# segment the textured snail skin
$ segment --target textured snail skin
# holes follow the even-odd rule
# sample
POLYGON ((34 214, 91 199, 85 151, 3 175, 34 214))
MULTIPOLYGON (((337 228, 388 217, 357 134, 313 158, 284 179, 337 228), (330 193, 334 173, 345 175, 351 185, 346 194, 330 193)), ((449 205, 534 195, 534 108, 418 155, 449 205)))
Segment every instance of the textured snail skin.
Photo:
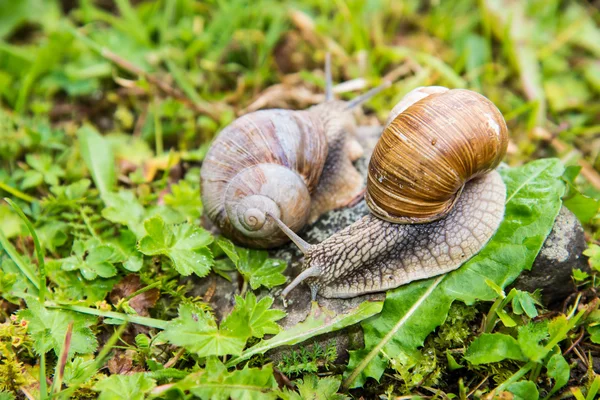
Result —
POLYGON ((449 90, 438 86, 414 90, 397 106, 380 139, 375 148, 369 165, 366 200, 371 211, 380 218, 397 223, 422 223, 436 220, 447 214, 459 197, 465 183, 494 169, 505 155, 508 142, 508 130, 502 114, 491 101, 476 92, 461 89, 449 90))
POLYGON ((348 204, 362 191, 363 180, 351 162, 361 154, 351 134, 354 120, 343 101, 330 101, 302 111, 277 109, 257 111, 238 118, 223 130, 213 142, 203 163, 201 174, 202 201, 206 214, 217 226, 223 234, 236 242, 250 247, 267 248, 279 246, 289 240, 270 218, 266 218, 266 212, 271 213, 295 232, 316 219, 323 213, 348 204))
POLYGON ((395 288, 413 281, 443 274, 456 269, 480 251, 496 232, 504 216, 506 188, 497 170, 472 180, 466 186, 451 212, 445 217, 434 222, 408 225, 391 223, 371 215, 365 217, 317 245, 313 245, 305 256, 303 270, 313 269, 316 273, 305 279, 315 298, 317 293, 324 297, 346 298, 395 288))

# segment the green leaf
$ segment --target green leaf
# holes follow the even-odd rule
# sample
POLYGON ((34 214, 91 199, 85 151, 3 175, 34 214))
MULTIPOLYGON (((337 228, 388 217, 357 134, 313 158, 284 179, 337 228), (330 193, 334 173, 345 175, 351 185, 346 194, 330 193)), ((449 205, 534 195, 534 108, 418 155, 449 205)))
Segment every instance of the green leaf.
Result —
POLYGON ((95 391, 100 392, 99 400, 142 400, 145 398, 145 394, 151 391, 156 385, 156 383, 153 379, 146 377, 144 373, 136 373, 131 375, 121 375, 115 374, 96 383, 93 388, 95 391))
POLYGON ((103 137, 90 125, 84 125, 78 131, 78 137, 80 144, 80 151, 83 159, 102 198, 113 190, 116 184, 115 161, 111 147, 108 141, 103 137))
POLYGON ((164 203, 177 211, 187 218, 196 219, 202 214, 202 203, 199 188, 193 188, 189 182, 182 180, 179 183, 171 186, 171 193, 164 195, 164 203))
POLYGON ((589 257, 589 262, 592 268, 595 270, 600 272, 600 246, 593 244, 590 243, 588 249, 584 250, 583 254, 589 257))
POLYGON ((514 314, 520 315, 524 313, 530 318, 535 318, 538 314, 535 304, 539 304, 536 299, 533 298, 530 293, 518 290, 515 289, 516 293, 512 300, 512 306, 514 314))
POLYGON ((378 313, 382 306, 382 302, 367 302, 362 303, 357 307, 343 314, 337 314, 313 302, 311 311, 305 320, 267 340, 263 340, 254 346, 246 350, 238 357, 228 362, 226 366, 233 366, 257 354, 263 354, 272 349, 282 346, 290 346, 299 343, 316 336, 348 327, 378 313))
POLYGON ((593 324, 595 325, 590 325, 587 327, 587 331, 590 335, 590 339, 593 343, 600 344, 600 324, 593 324))
POLYGON ((286 388, 278 394, 284 400, 302 400, 306 399, 317 400, 340 400, 349 399, 350 397, 337 393, 341 384, 341 377, 339 376, 319 377, 311 374, 312 375, 306 375, 301 379, 295 381, 299 393, 297 393, 286 388))
POLYGON ((262 286, 269 288, 280 285, 286 282, 286 277, 281 273, 287 268, 287 263, 281 260, 268 258, 267 251, 246 249, 237 247, 236 251, 239 258, 237 268, 245 280, 248 281, 252 289, 255 290, 262 286))
POLYGON ((130 191, 121 190, 117 193, 107 193, 102 197, 107 207, 102 210, 102 216, 109 221, 126 226, 139 238, 143 237, 145 232, 142 223, 145 213, 144 207, 139 202, 135 195, 130 191))
POLYGON ((253 400, 276 399, 277 395, 276 391, 278 386, 273 375, 272 365, 267 365, 261 368, 250 368, 246 365, 243 369, 228 372, 226 367, 215 357, 211 357, 207 360, 205 369, 189 375, 181 381, 173 386, 182 390, 188 390, 194 395, 203 400, 223 400, 234 399, 253 400))
POLYGON ((549 337, 548 328, 548 321, 544 321, 537 323, 531 322, 526 325, 519 327, 518 332, 518 341, 522 351, 530 360, 537 362, 541 361, 546 355, 548 351, 540 343, 549 337))
POLYGON ((84 278, 88 280, 94 280, 99 276, 105 278, 114 277, 117 272, 117 268, 112 264, 124 261, 116 250, 110 246, 102 244, 97 239, 92 239, 85 242, 78 240, 74 240, 72 251, 73 255, 67 258, 61 260, 63 270, 68 271, 79 270, 84 278))
POLYGON ((146 255, 164 255, 170 258, 176 270, 182 275, 187 276, 193 273, 201 277, 206 276, 210 271, 213 261, 212 253, 207 247, 212 241, 212 236, 206 231, 189 223, 185 223, 171 226, 166 225, 161 217, 155 216, 144 221, 144 225, 147 235, 142 238, 138 244, 139 251, 146 255))
POLYGON ((262 338, 266 334, 275 334, 279 333, 281 329, 276 322, 286 316, 285 311, 270 309, 274 299, 270 297, 265 297, 257 302, 256 297, 252 292, 248 292, 245 299, 239 296, 235 296, 236 305, 231 314, 226 318, 221 327, 229 327, 233 324, 240 324, 242 329, 247 332, 248 337, 262 338))
POLYGON ((525 269, 529 269, 552 227, 554 220, 560 209, 564 183, 561 179, 563 167, 558 159, 545 159, 532 162, 522 167, 502 170, 501 174, 507 186, 507 200, 504 220, 495 235, 482 251, 460 268, 446 275, 412 283, 388 292, 382 313, 362 323, 365 336, 365 349, 351 352, 346 385, 352 387, 362 386, 368 377, 379 380, 388 363, 381 353, 392 354, 405 354, 414 358, 418 348, 422 346, 427 335, 444 322, 452 301, 459 300, 469 305, 479 301, 493 301, 498 295, 484 281, 488 279, 503 288, 509 284, 525 269))
POLYGON ((539 400, 539 393, 537 388, 534 382, 530 381, 521 381, 510 384, 506 389, 514 395, 513 400, 539 400))
POLYGON ((600 209, 600 200, 589 197, 581 193, 578 189, 575 181, 581 169, 581 166, 570 166, 565 169, 565 172, 563 178, 567 184, 567 194, 563 197, 563 202, 566 207, 575 214, 580 221, 584 224, 588 223, 596 216, 600 209))
POLYGON ((566 385, 570 377, 570 369, 569 365, 561 353, 557 353, 550 357, 546 366, 547 370, 547 374, 550 378, 554 379, 555 383, 551 391, 548 393, 547 397, 549 397, 560 389, 566 385))
POLYGON ((470 363, 476 365, 497 362, 507 359, 526 361, 527 359, 523 354, 517 341, 511 336, 505 334, 497 333, 490 334, 484 333, 473 341, 467 350, 465 357, 470 363))
POLYGON ((200 357, 204 357, 212 355, 222 356, 223 355, 240 355, 248 337, 248 332, 247 327, 229 322, 225 318, 220 329, 217 325, 212 314, 196 305, 190 304, 182 304, 179 308, 179 316, 168 324, 163 334, 166 339, 171 343, 175 345, 184 347, 189 351, 195 353, 200 357))
POLYGON ((28 296, 26 299, 28 309, 22 310, 17 313, 19 317, 28 321, 28 332, 34 340, 34 348, 39 355, 53 350, 58 357, 63 344, 69 323, 73 322, 73 329, 70 348, 69 349, 69 356, 76 353, 83 354, 93 353, 97 347, 97 340, 93 332, 89 327, 96 323, 96 318, 90 316, 77 313, 59 310, 51 310, 47 309, 35 298, 28 296))

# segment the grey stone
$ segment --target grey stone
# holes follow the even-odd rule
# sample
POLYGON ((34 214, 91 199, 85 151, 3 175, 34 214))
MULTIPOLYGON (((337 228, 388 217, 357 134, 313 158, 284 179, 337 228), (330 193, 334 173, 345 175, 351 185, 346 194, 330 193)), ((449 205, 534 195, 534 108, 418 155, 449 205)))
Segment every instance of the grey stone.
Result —
POLYGON ((552 230, 547 238, 530 271, 524 271, 513 284, 515 288, 531 292, 541 288, 543 304, 551 307, 562 300, 575 291, 575 286, 571 277, 573 269, 578 269, 589 271, 589 266, 586 259, 582 254, 586 247, 586 242, 583 228, 575 215, 563 205, 556 219, 552 230))

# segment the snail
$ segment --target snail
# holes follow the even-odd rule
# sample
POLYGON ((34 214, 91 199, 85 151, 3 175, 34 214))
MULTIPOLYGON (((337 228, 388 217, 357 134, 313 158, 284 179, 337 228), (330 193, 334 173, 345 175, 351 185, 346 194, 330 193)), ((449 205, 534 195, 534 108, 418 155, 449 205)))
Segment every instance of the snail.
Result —
POLYGON ((371 213, 318 244, 308 244, 274 214, 267 214, 304 254, 302 272, 282 291, 283 298, 302 281, 308 283, 314 301, 316 296, 344 298, 395 288, 412 281, 444 274, 459 267, 480 251, 496 232, 504 215, 506 188, 496 168, 505 155, 508 142, 508 129, 501 113, 490 100, 475 92, 461 89, 452 90, 436 86, 414 89, 393 109, 373 152, 369 165, 365 199, 371 213))
POLYGON ((203 205, 207 216, 219 229, 224 236, 249 247, 268 248, 279 246, 289 240, 269 215, 277 219, 292 231, 297 232, 308 223, 314 222, 320 215, 330 210, 348 205, 363 192, 364 185, 362 177, 351 163, 362 155, 362 148, 351 134, 356 126, 351 111, 388 86, 387 82, 348 102, 333 100, 330 60, 328 55, 326 59, 326 89, 325 102, 301 111, 278 109, 261 110, 241 116, 221 131, 212 144, 203 162, 201 173, 201 188, 203 205))

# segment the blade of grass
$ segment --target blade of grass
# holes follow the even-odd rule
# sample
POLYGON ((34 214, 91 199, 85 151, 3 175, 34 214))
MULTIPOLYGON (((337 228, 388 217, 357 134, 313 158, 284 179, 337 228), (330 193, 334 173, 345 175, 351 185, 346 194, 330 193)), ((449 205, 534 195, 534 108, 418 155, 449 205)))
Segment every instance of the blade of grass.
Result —
POLYGON ((0 229, 0 245, 12 260, 17 266, 20 271, 31 283, 37 292, 39 289, 39 283, 35 275, 35 271, 30 268, 30 264, 24 260, 14 247, 3 234, 0 229))
POLYGON ((40 302, 44 302, 46 293, 46 271, 43 250, 41 246, 37 235, 33 226, 27 217, 23 212, 19 206, 10 199, 6 198, 4 200, 14 209, 26 225, 33 239, 35 251, 37 257, 39 274, 38 279, 39 284, 38 285, 39 292, 38 295, 40 302))
POLYGON ((0 190, 2 190, 14 196, 30 203, 32 203, 36 201, 37 200, 33 197, 28 195, 8 185, 3 182, 0 182, 0 190))
POLYGON ((80 306, 59 304, 48 302, 44 305, 49 308, 53 308, 73 311, 85 314, 100 316, 106 318, 110 318, 122 321, 155 328, 163 330, 167 327, 169 321, 160 320, 148 317, 144 317, 136 315, 130 315, 118 312, 109 311, 105 311, 97 309, 80 306))

